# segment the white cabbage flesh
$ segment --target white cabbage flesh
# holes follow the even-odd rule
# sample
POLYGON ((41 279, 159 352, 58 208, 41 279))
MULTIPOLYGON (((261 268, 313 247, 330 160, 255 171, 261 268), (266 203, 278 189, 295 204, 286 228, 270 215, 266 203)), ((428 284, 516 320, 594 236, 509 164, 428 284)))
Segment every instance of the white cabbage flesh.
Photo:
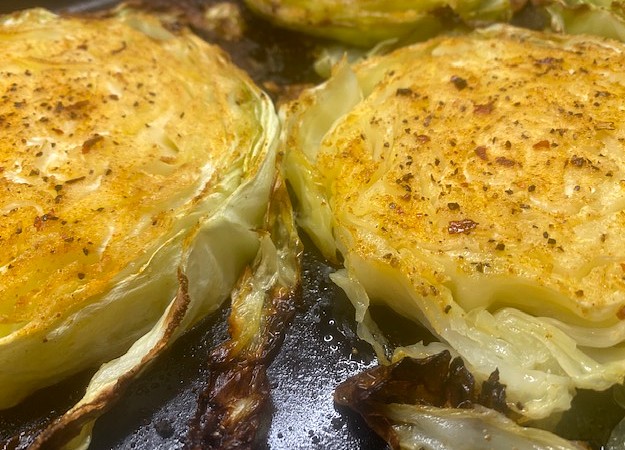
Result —
POLYGON ((490 450, 507 449, 530 450, 580 450, 586 447, 563 439, 544 430, 522 427, 496 411, 477 405, 470 409, 461 409, 439 408, 423 405, 392 404, 385 407, 385 414, 400 442, 400 448, 408 450, 444 450, 448 449, 461 450, 490 450))
POLYGON ((575 0, 556 0, 543 6, 549 17, 551 29, 558 32, 573 34, 589 34, 607 37, 625 42, 625 15, 620 3, 611 1, 575 0))
POLYGON ((446 348, 463 358, 470 371, 482 380, 498 368, 511 409, 529 419, 539 419, 567 409, 577 388, 603 390, 624 380, 625 368, 623 269, 622 196, 624 120, 619 103, 625 94, 621 71, 625 49, 618 42, 589 37, 556 36, 499 25, 461 37, 443 37, 375 57, 354 67, 342 63, 325 84, 308 91, 281 111, 284 119, 285 172, 299 203, 299 222, 326 257, 345 266, 333 275, 355 306, 360 335, 374 346, 381 361, 436 353, 446 348), (369 306, 374 302, 386 304, 405 317, 424 325, 442 342, 426 346, 419 344, 391 349, 370 315, 369 306), (596 107, 593 126, 565 112, 585 101, 596 107), (584 70, 588 61, 597 61, 601 54, 605 63, 599 70, 584 70), (453 230, 468 216, 472 230, 453 230), (612 107, 595 99, 612 95, 612 107), (544 164, 552 154, 562 161, 544 164), (598 160, 611 166, 590 167, 598 160), (573 172, 580 164, 591 170, 573 172), (586 185, 588 194, 575 196, 586 185))
POLYGON ((87 445, 91 423, 139 372, 181 334, 218 307, 227 299, 245 267, 266 250, 268 205, 276 178, 276 153, 279 122, 271 101, 223 52, 184 30, 174 35, 152 17, 123 8, 107 19, 63 18, 37 8, 3 17, 0 21, 0 38, 3 48, 0 84, 12 97, 0 108, 4 118, 21 108, 22 126, 10 124, 0 138, 0 185, 5 193, 0 200, 3 217, 0 263, 0 408, 8 408, 35 391, 85 369, 104 364, 92 379, 82 400, 38 439, 34 446, 64 441, 83 431, 68 447, 87 445), (15 150, 14 142, 22 143, 27 151, 15 150))

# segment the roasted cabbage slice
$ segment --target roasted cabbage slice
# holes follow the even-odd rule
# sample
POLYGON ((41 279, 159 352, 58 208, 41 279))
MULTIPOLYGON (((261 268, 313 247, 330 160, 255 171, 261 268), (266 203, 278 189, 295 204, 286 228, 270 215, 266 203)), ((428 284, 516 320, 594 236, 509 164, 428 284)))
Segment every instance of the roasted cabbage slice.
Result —
POLYGON ((371 46, 383 40, 400 38, 425 39, 443 31, 447 25, 453 24, 459 16, 464 22, 474 24, 499 20, 508 20, 516 7, 515 2, 508 0, 379 0, 352 1, 348 0, 245 0, 251 9, 279 25, 318 36, 330 38, 361 46, 371 46))
POLYGON ((266 249, 268 204, 276 178, 276 151, 278 118, 268 97, 219 50, 184 30, 170 32, 152 17, 123 8, 108 18, 95 19, 60 17, 39 8, 1 17, 0 114, 0 212, 0 366, 0 408, 8 408, 36 390, 86 368, 105 363, 92 381, 83 400, 48 437, 54 448, 83 427, 85 417, 93 418, 119 393, 122 386, 179 335, 216 308, 227 298, 244 268, 266 249))
POLYGON ((399 46, 424 40, 453 30, 462 31, 468 28, 481 27, 496 22, 511 22, 535 29, 543 28, 560 33, 597 35, 625 41, 625 15, 621 3, 608 0, 544 0, 538 1, 516 0, 432 0, 428 1, 408 0, 371 0, 354 2, 350 0, 244 0, 253 10, 278 25, 352 45, 369 47, 382 43, 388 45, 399 46))
POLYGON ((576 388, 602 390, 622 381, 625 374, 625 202, 625 112, 623 108, 625 47, 616 41, 584 36, 558 36, 498 25, 464 36, 442 37, 370 59, 353 67, 343 63, 325 84, 305 92, 282 110, 285 122, 286 173, 298 201, 299 222, 326 257, 345 266, 332 276, 354 303, 360 335, 374 345, 380 359, 397 360, 404 356, 423 357, 446 349, 462 357, 479 380, 498 369, 506 389, 510 409, 526 418, 537 419, 568 409, 576 388), (441 341, 393 348, 372 318, 369 305, 383 302, 403 316, 423 325, 441 341))

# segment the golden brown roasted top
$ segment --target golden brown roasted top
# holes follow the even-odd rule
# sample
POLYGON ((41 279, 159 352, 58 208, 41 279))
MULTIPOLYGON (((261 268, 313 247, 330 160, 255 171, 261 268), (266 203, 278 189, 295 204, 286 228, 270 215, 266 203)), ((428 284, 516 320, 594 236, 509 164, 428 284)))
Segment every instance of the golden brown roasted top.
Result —
POLYGON ((176 231, 182 219, 194 212, 194 203, 230 190, 255 162, 251 159, 260 128, 258 102, 247 78, 231 66, 222 52, 187 33, 175 37, 148 16, 139 20, 131 15, 94 21, 57 17, 40 9, 5 17, 0 25, 0 41, 3 55, 0 70, 0 243, 0 338, 30 323, 48 322, 84 304, 88 298, 109 289, 114 276, 167 242, 176 231), (250 158, 246 167, 234 163, 243 158, 250 158))
MULTIPOLYGON (((554 303, 581 316, 611 322, 623 315, 625 302, 625 151, 625 111, 621 103, 625 93, 625 77, 621 73, 625 58, 621 50, 604 41, 535 41, 528 47, 526 38, 466 39, 459 37, 440 40, 430 53, 426 46, 388 56, 382 68, 375 58, 356 69, 367 97, 342 118, 322 140, 316 162, 318 173, 331 196, 338 222, 353 231, 355 249, 363 254, 379 251, 369 238, 373 235, 390 243, 398 252, 406 251, 406 270, 423 272, 421 261, 429 259, 433 284, 454 282, 440 273, 480 279, 502 277, 552 290, 554 303)), ((468 303, 485 302, 483 289, 473 294, 465 292, 468 303)))

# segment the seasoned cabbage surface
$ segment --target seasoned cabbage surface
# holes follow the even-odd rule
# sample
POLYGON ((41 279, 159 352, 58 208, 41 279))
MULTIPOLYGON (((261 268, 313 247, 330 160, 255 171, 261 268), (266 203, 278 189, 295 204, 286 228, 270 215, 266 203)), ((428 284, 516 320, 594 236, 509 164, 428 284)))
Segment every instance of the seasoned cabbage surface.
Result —
POLYGON ((10 407, 30 393, 78 371, 107 362, 93 380, 79 409, 70 413, 68 433, 79 431, 85 416, 94 417, 110 399, 119 394, 119 388, 176 337, 218 306, 228 296, 244 267, 257 255, 275 175, 277 118, 270 100, 219 50, 182 29, 173 34, 152 17, 122 9, 109 18, 93 19, 60 17, 38 8, 0 18, 1 61, 0 70, 0 193, 0 377, 0 408, 10 407))
POLYGON ((328 259, 343 261, 344 268, 332 276, 354 303, 361 336, 374 344, 381 359, 397 360, 405 355, 421 357, 447 348, 464 359, 471 371, 483 379, 498 368, 512 410, 534 420, 568 408, 576 388, 602 390, 622 381, 625 373, 625 201, 625 112, 623 108, 625 49, 619 42, 597 38, 548 35, 506 26, 497 26, 465 36, 443 37, 372 58, 354 67, 343 64, 324 85, 307 91, 283 110, 285 121, 286 174, 299 201, 299 222, 328 259), (371 317, 369 307, 372 302, 383 302, 405 317, 424 325, 442 342, 391 348, 371 317))

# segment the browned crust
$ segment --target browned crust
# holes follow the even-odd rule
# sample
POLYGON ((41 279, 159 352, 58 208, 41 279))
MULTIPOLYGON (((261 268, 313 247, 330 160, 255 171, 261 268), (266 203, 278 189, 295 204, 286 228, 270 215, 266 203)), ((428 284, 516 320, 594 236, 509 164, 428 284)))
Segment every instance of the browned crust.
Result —
POLYGON ((268 404, 270 393, 270 387, 266 372, 284 338, 284 333, 293 317, 301 292, 277 295, 275 291, 271 294, 272 300, 264 315, 265 323, 263 330, 259 333, 261 342, 242 350, 238 349, 236 340, 230 340, 215 349, 210 356, 209 364, 209 376, 206 383, 206 387, 200 395, 195 416, 190 425, 190 430, 185 447, 188 450, 213 449, 252 449, 257 441, 258 433, 263 424, 262 414, 268 404), (246 405, 242 411, 238 409, 242 402, 246 405))
MULTIPOLYGON (((191 421, 185 446, 186 450, 215 449, 253 449, 263 435, 260 431, 268 414, 264 414, 269 403, 270 391, 267 369, 273 360, 283 341, 301 298, 300 274, 297 273, 297 286, 284 286, 277 282, 267 293, 263 304, 261 324, 252 341, 242 345, 240 339, 244 332, 239 321, 235 320, 237 303, 233 301, 233 310, 230 315, 229 328, 231 338, 212 351, 208 362, 209 374, 205 387, 199 397, 195 416, 191 421)), ((290 248, 297 259, 301 259, 301 244, 294 230, 290 228, 290 214, 282 215, 291 208, 286 186, 279 175, 274 181, 273 192, 266 216, 265 229, 269 231, 277 248, 290 248)), ((248 268, 242 276, 238 286, 244 286, 246 280, 253 276, 254 268, 248 268)))
POLYGON ((399 439, 384 413, 386 405, 393 403, 412 404, 423 404, 441 408, 472 408, 474 404, 480 404, 503 413, 510 413, 505 400, 505 385, 500 384, 497 370, 489 378, 480 388, 476 390, 474 377, 465 366, 461 358, 457 357, 452 360, 451 355, 447 350, 438 354, 420 359, 407 357, 393 364, 386 366, 377 366, 359 374, 341 383, 335 391, 335 402, 339 405, 348 407, 360 414, 371 428, 394 449, 400 449, 399 439))

